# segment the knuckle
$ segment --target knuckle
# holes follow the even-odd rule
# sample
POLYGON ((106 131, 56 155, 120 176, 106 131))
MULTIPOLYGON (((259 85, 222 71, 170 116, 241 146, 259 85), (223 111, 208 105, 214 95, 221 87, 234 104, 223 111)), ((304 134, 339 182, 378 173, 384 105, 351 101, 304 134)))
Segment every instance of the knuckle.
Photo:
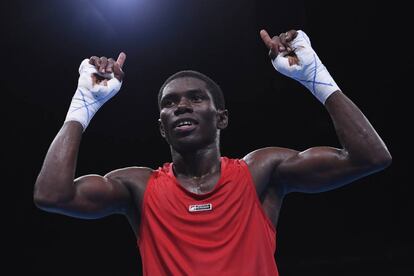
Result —
POLYGON ((273 42, 278 43, 280 42, 280 37, 278 36, 274 36, 272 39, 273 42))

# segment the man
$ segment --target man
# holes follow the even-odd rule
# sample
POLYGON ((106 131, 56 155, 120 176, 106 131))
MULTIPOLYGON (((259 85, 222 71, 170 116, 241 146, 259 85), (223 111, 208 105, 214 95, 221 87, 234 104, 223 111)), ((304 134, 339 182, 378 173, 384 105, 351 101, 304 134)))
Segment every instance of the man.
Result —
POLYGON ((161 134, 170 145, 172 162, 156 170, 140 167, 132 167, 115 170, 103 176, 87 175, 74 179, 78 150, 82 135, 96 111, 120 89, 124 73, 122 69, 126 56, 122 52, 116 60, 94 57, 81 63, 79 83, 64 124, 51 145, 35 185, 34 200, 37 206, 44 210, 87 219, 98 218, 113 214, 124 214, 136 235, 143 263, 143 274, 148 275, 278 275, 274 258, 276 234, 275 229, 284 197, 291 192, 317 193, 337 188, 362 177, 384 169, 391 163, 391 156, 383 142, 358 107, 342 93, 312 48, 308 36, 302 31, 292 30, 272 38, 263 30, 259 33, 264 43, 268 48, 272 63, 277 71, 302 83, 325 106, 331 117, 342 148, 316 147, 300 152, 290 149, 278 147, 261 148, 250 153, 242 159, 232 159, 221 156, 219 145, 220 131, 228 125, 228 115, 219 86, 205 75, 192 71, 179 72, 170 77, 161 88, 159 95, 160 120, 159 125, 161 134))

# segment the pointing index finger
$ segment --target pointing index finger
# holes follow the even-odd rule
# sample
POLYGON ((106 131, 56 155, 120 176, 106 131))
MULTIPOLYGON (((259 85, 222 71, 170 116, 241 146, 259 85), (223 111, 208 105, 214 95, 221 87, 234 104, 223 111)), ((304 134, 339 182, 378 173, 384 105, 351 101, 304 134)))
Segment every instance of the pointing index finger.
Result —
POLYGON ((121 52, 118 57, 116 63, 118 63, 121 68, 122 68, 126 59, 126 54, 123 52, 121 52))

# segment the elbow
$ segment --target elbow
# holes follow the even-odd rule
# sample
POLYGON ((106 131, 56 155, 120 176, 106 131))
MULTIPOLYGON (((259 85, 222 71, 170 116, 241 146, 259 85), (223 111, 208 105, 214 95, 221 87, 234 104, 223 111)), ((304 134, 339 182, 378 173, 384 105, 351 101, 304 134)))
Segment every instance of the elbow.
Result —
POLYGON ((385 149, 379 153, 372 158, 370 162, 371 166, 372 167, 374 171, 378 171, 383 170, 390 166, 392 162, 392 157, 390 153, 387 149, 385 149))
POLYGON ((392 162, 392 156, 388 149, 387 149, 385 145, 384 146, 382 150, 380 155, 379 153, 378 161, 377 162, 379 166, 381 166, 382 169, 384 169, 390 166, 392 162))
MULTIPOLYGON (((63 194, 60 192, 54 191, 51 189, 42 188, 42 183, 40 183, 36 182, 36 183, 33 195, 33 202, 36 207, 43 210, 48 210, 57 208, 64 202, 68 200, 68 196, 67 194, 63 194)), ((45 187, 51 187, 47 185, 46 185, 45 187)))
POLYGON ((33 197, 33 202, 36 207, 42 210, 50 212, 56 210, 60 209, 63 205, 65 201, 61 199, 63 197, 53 196, 48 195, 50 196, 35 193, 33 197))
POLYGON ((392 162, 392 157, 389 151, 385 148, 384 149, 368 152, 364 154, 360 154, 357 156, 350 156, 353 161, 355 165, 364 171, 369 174, 383 170, 390 166, 392 162))
POLYGON ((49 203, 48 202, 46 199, 41 197, 37 195, 34 195, 33 200, 34 205, 38 208, 44 210, 42 209, 47 209, 49 207, 50 209, 51 204, 49 203))
POLYGON ((388 153, 381 161, 382 163, 381 164, 383 169, 387 168, 388 167, 392 164, 392 158, 391 154, 387 151, 388 153))
POLYGON ((35 206, 40 209, 45 210, 55 207, 58 205, 58 201, 55 196, 45 194, 40 192, 35 189, 35 191, 33 195, 33 201, 35 206))

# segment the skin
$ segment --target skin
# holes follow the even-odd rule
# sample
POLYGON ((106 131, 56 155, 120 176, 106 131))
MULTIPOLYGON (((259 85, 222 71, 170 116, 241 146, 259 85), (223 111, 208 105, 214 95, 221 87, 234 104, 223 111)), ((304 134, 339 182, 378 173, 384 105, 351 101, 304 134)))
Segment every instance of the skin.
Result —
MULTIPOLYGON (((284 197, 292 192, 315 193, 332 190, 390 166, 391 156, 382 140, 359 108, 346 96, 339 89, 327 99, 325 105, 333 123, 341 148, 326 147, 314 147, 301 152, 287 148, 277 147, 262 148, 247 154, 244 158, 253 177, 257 193, 265 212, 276 228, 279 214, 284 197)), ((113 214, 125 214, 136 236, 139 225, 142 201, 148 180, 153 170, 145 167, 131 167, 114 170, 103 176, 97 175, 86 175, 75 179, 76 162, 83 131, 81 124, 72 120, 64 124, 51 144, 36 182, 34 192, 34 202, 41 209, 74 217, 88 219, 104 217, 113 214)), ((212 190, 220 177, 220 150, 219 145, 220 131, 228 126, 228 110, 218 110, 215 106, 211 95, 203 81, 192 77, 183 77, 171 81, 163 91, 159 123, 160 133, 170 145, 174 172, 180 184, 189 191, 196 193, 205 193, 212 190), (193 125, 187 129, 178 129, 174 127, 175 120, 184 118, 193 120, 193 125)), ((259 35, 269 50, 270 57, 274 58, 280 52, 291 57, 292 64, 297 62, 297 58, 289 44, 297 33, 295 29, 271 38, 266 31, 262 30, 259 35)), ((117 60, 94 57, 89 60, 101 74, 113 72, 121 82, 124 75, 122 68, 126 58, 125 54, 121 53, 117 60)), ((94 81, 106 83, 104 78, 97 76, 94 81)))

